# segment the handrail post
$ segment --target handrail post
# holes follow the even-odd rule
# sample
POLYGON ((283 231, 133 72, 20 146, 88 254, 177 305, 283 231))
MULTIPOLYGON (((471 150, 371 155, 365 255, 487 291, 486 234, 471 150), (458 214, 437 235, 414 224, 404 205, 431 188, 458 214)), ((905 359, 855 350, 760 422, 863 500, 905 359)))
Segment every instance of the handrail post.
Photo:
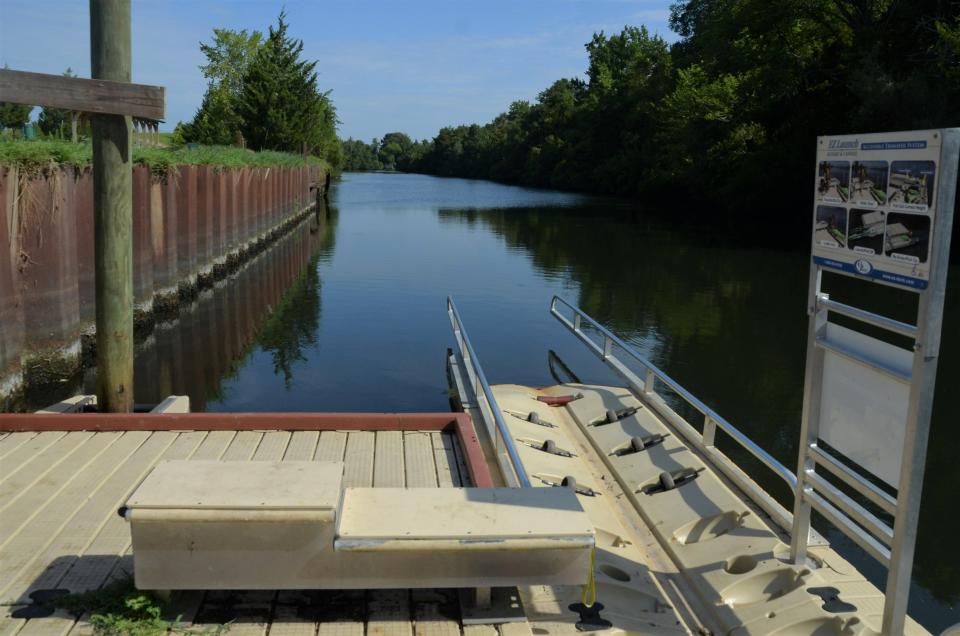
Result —
POLYGON ((603 359, 606 360, 610 358, 612 354, 612 346, 613 344, 612 339, 605 335, 604 334, 603 341, 603 359))
POLYGON ((716 422, 711 416, 705 415, 702 439, 703 446, 707 447, 711 447, 715 446, 716 422))

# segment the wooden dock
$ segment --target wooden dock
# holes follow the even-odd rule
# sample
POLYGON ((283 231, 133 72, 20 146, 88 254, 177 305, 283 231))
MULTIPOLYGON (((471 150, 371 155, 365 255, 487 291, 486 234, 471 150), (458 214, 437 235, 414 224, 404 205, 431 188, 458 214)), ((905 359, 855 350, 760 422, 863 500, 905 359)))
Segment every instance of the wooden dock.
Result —
MULTIPOLYGON (((0 605, 0 636, 90 633, 90 623, 59 610, 51 616, 27 620, 10 615, 31 603, 31 594, 39 590, 64 589, 74 592, 95 589, 132 571, 129 527, 116 511, 158 461, 174 459, 240 461, 272 461, 337 460, 345 463, 344 485, 370 487, 455 487, 472 485, 467 458, 457 434, 448 430, 190 430, 63 431, 0 432, 0 605)), ((451 591, 412 591, 324 592, 192 592, 174 595, 176 613, 197 626, 231 623, 230 633, 317 634, 332 636, 394 635, 453 636, 461 633, 460 623, 447 617, 460 607, 451 591)), ((484 636, 468 626, 469 636, 484 636)))

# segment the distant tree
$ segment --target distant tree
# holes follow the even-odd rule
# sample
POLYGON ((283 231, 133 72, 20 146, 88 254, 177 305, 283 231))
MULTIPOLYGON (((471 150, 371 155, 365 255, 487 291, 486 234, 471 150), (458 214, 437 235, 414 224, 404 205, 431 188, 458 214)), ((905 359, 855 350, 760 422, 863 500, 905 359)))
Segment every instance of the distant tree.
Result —
MULTIPOLYGON (((4 102, 0 102, 0 130, 8 128, 19 128, 29 121, 29 116, 33 108, 32 106, 23 105, 4 102)), ((4 69, 8 69, 10 66, 4 65, 4 69)))
POLYGON ((16 104, 12 103, 0 102, 0 129, 11 128, 17 129, 21 127, 29 121, 29 116, 33 107, 31 106, 16 104))
POLYGON ((360 140, 349 138, 342 143, 344 158, 343 165, 343 169, 349 171, 361 171, 378 170, 383 167, 378 157, 378 152, 380 145, 380 141, 375 138, 368 144, 360 140))
POLYGON ((327 93, 321 93, 317 86, 316 61, 302 60, 303 42, 287 35, 288 25, 285 19, 285 13, 281 11, 276 28, 270 27, 268 37, 249 65, 244 76, 236 110, 243 122, 243 133, 250 148, 298 152, 304 143, 314 152, 329 157, 341 152, 336 136, 336 114, 327 93))
MULTIPOLYGON (((47 136, 62 138, 70 136, 70 130, 69 111, 50 107, 44 106, 39 115, 37 123, 42 133, 47 136)), ((63 74, 66 77, 77 77, 69 66, 63 74)))
POLYGON ((242 89, 243 77, 250 63, 262 45, 263 34, 258 31, 215 29, 211 44, 200 43, 200 47, 208 62, 198 68, 208 80, 208 86, 200 106, 191 122, 178 124, 177 141, 218 145, 229 145, 233 143, 237 133, 244 125, 236 110, 236 104, 242 89))
POLYGON ((393 170, 397 169, 397 164, 412 148, 413 142, 409 136, 401 132, 391 132, 383 136, 378 152, 379 158, 385 169, 389 170, 393 170))

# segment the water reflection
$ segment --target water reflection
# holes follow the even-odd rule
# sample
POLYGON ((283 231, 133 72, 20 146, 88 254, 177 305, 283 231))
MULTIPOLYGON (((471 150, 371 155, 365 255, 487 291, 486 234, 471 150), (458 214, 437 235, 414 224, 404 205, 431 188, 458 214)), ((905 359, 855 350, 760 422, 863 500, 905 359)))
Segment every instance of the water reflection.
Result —
MULTIPOLYGON (((321 311, 318 264, 330 259, 334 250, 338 210, 329 208, 302 222, 231 276, 199 294, 195 301, 182 307, 176 319, 156 325, 152 333, 137 346, 135 358, 135 389, 138 403, 155 403, 172 394, 190 396, 192 411, 202 411, 225 400, 225 389, 257 350, 272 359, 273 372, 288 385, 293 377, 292 364, 304 360, 304 349, 317 343, 321 311)), ((84 379, 85 392, 95 392, 95 369, 90 369, 84 379)))

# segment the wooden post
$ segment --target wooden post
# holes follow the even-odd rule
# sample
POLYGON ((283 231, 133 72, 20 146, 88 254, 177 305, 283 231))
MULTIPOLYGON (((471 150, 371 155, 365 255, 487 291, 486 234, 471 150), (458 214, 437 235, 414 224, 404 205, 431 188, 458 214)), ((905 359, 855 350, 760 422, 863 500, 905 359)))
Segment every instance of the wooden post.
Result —
POLYGON ((71 111, 70 115, 71 117, 71 140, 74 144, 78 143, 78 119, 79 113, 76 111, 71 111))
MULTIPOLYGON (((133 381, 132 180, 131 120, 129 116, 94 114, 92 118, 96 294, 96 342, 98 406, 101 412, 132 412, 134 406, 133 381)), ((130 0, 90 0, 91 64, 93 78, 124 82, 131 81, 131 17, 130 0)))

